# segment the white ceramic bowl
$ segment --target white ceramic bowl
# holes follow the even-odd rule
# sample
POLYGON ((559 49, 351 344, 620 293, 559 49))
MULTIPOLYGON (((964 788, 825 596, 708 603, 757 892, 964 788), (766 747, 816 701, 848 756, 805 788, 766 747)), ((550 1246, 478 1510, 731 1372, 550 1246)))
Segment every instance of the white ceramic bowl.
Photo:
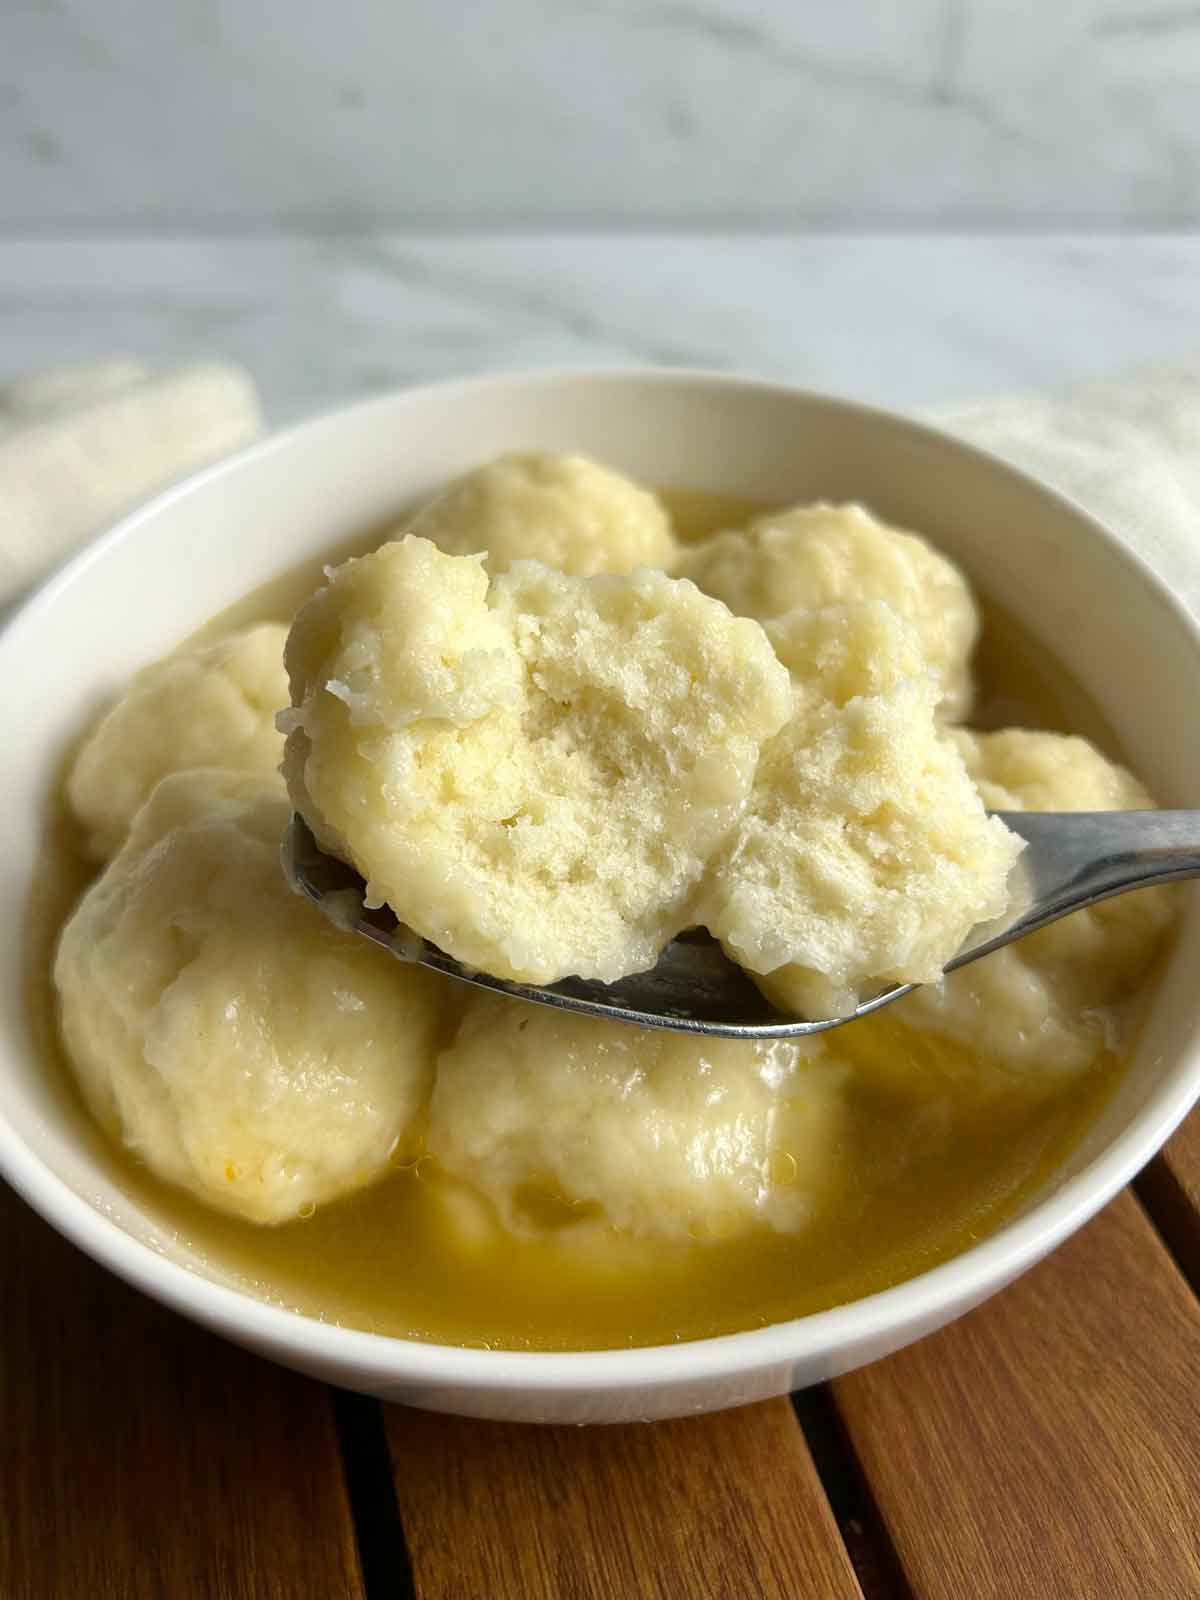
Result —
POLYGON ((886 1354, 976 1305, 1050 1250, 1106 1202, 1159 1147, 1200 1091, 1200 1002, 1193 976, 1200 958, 1200 919, 1191 911, 1129 1075, 1084 1144, 1024 1211, 979 1246, 905 1284, 839 1308, 752 1332, 662 1348, 548 1355, 460 1349, 353 1332, 271 1307, 218 1280, 114 1186, 63 1116, 33 1047, 22 994, 22 927, 45 804, 64 748, 104 693, 217 611, 290 566, 391 515, 463 468, 506 448, 581 448, 653 483, 761 497, 772 501, 862 498, 886 518, 925 531, 1067 663, 1105 707, 1131 759, 1166 805, 1200 805, 1200 747, 1185 712, 1200 697, 1200 639, 1195 625, 1135 557, 1074 506, 994 460, 906 420, 783 388, 702 375, 641 371, 505 377, 408 391, 368 402, 274 437, 154 500, 64 568, 21 609, 0 638, 6 848, 0 878, 0 1170, 56 1228, 127 1281, 237 1342, 319 1378, 417 1405, 488 1417, 564 1421, 663 1417, 750 1401, 829 1377, 886 1354))

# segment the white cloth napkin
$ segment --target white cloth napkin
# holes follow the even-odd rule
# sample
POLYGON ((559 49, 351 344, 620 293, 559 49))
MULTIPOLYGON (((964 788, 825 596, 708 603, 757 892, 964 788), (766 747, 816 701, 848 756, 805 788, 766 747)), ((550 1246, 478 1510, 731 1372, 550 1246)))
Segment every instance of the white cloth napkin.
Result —
POLYGON ((54 369, 22 378, 0 389, 0 606, 6 604, 87 540, 157 489, 251 441, 261 430, 261 412, 253 383, 239 368, 207 362, 156 375, 136 361, 116 360, 54 369))
POLYGON ((1149 564, 1194 614, 1200 616, 1200 567, 1195 554, 1200 535, 1200 359, 1186 364, 1151 368, 1050 393, 982 401, 939 410, 929 420, 1020 466, 1069 495, 1094 514, 1149 564))

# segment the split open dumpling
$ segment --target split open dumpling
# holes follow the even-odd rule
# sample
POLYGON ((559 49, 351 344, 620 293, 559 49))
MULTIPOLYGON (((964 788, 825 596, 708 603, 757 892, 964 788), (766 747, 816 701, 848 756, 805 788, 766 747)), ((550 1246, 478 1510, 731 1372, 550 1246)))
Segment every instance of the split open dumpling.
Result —
POLYGON ((517 560, 534 559, 569 574, 587 576, 602 572, 627 573, 639 567, 670 569, 679 552, 665 508, 653 493, 618 472, 583 455, 546 452, 503 455, 456 480, 419 512, 403 531, 431 540, 449 555, 485 554, 490 572, 501 573, 517 560))
POLYGON ((952 562, 917 535, 891 527, 860 506, 819 503, 763 515, 742 531, 722 532, 688 549, 677 570, 738 614, 768 620, 795 609, 814 610, 849 601, 883 600, 915 629, 927 667, 937 682, 939 715, 957 721, 968 715, 972 697, 970 658, 979 630, 978 611, 965 579, 952 562))
POLYGON ((528 1235, 571 1221, 597 1221, 636 1238, 728 1237, 760 1223, 785 1232, 802 1229, 839 1171, 839 1140, 845 1136, 844 1071, 818 1040, 781 1040, 752 1044, 633 1028, 486 995, 472 1003, 452 1044, 440 1055, 428 1126, 427 1149, 445 1173, 473 1187, 507 1229, 528 1235))
POLYGON ((282 653, 288 629, 282 624, 265 623, 233 631, 202 645, 187 646, 142 669, 84 742, 72 766, 67 785, 69 805, 87 830, 89 850, 97 859, 109 859, 122 845, 134 817, 161 778, 191 768, 217 766, 272 777, 282 758, 282 739, 275 727, 275 715, 289 700, 282 653))
POLYGON ((606 981, 652 966, 665 943, 692 922, 705 872, 739 820, 754 781, 760 750, 792 711, 789 679, 761 628, 685 583, 645 569, 628 576, 570 577, 535 562, 521 562, 490 582, 479 558, 448 556, 427 540, 410 536, 336 569, 296 618, 286 651, 292 694, 285 767, 292 798, 324 845, 352 863, 367 881, 370 897, 458 960, 505 978, 545 984, 573 973, 606 981))
POLYGON ((337 931, 310 905, 289 890, 280 867, 280 844, 289 809, 277 783, 237 772, 197 770, 165 778, 137 817, 125 846, 84 895, 63 931, 54 968, 64 1042, 85 1098, 101 1124, 156 1173, 220 1209, 260 1223, 281 1223, 371 1182, 387 1172, 392 1152, 418 1126, 431 1086, 440 998, 440 981, 420 969, 403 967, 353 935, 337 931))
MULTIPOLYGON (((894 1018, 912 1030, 953 1038, 1004 1065, 1058 1076, 1082 1070, 1119 1041, 1118 1005, 1138 990, 1173 918, 1171 891, 1153 888, 1116 897, 1063 919, 960 970, 898 1002, 894 1018)), ((1060 812, 1144 809, 1155 803, 1140 782, 1082 738, 1049 732, 1012 729, 982 734, 957 729, 952 737, 987 808, 995 810, 1060 812)))
POLYGON ((1000 821, 988 817, 957 745, 937 722, 938 683, 927 667, 917 631, 885 603, 867 601, 815 611, 795 611, 766 625, 777 654, 793 675, 793 710, 787 725, 764 748, 748 806, 714 872, 701 908, 702 920, 773 1001, 785 1009, 814 1018, 843 1015, 885 982, 933 982, 976 924, 1001 914, 1009 904, 1008 875, 1022 846, 1000 821))

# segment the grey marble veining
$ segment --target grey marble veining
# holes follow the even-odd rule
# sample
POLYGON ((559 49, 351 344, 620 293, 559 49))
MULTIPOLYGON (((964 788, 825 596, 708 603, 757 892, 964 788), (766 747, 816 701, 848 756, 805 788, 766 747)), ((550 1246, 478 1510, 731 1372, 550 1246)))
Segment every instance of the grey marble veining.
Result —
POLYGON ((358 0, 353 6, 303 5, 291 0, 12 0, 0 10, 0 228, 242 229, 597 223, 760 223, 1110 224, 1200 220, 1200 5, 1178 0, 855 0, 810 5, 787 0, 482 0, 455 8, 409 0, 358 0))
POLYGON ((240 361, 256 376, 271 420, 283 422, 332 403, 401 384, 504 368, 655 363, 733 370, 783 379, 881 404, 916 408, 969 396, 1050 385, 1200 351, 1200 237, 702 237, 665 234, 633 237, 338 238, 12 241, 0 246, 0 377, 55 362, 130 354, 157 365, 216 355, 240 361))

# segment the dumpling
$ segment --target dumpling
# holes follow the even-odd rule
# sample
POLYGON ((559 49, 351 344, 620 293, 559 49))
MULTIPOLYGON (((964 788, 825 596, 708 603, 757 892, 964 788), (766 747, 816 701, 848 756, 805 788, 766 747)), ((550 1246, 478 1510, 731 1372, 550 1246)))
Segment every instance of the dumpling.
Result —
POLYGON ((921 538, 881 522, 860 506, 821 504, 768 514, 756 520, 743 532, 723 532, 688 549, 677 570, 738 614, 768 620, 798 608, 808 610, 862 600, 884 601, 915 629, 926 663, 939 685, 939 716, 958 721, 969 713, 972 696, 969 661, 980 628, 977 610, 967 582, 955 566, 921 538))
POLYGON ((66 787, 70 807, 88 831, 89 849, 97 859, 108 859, 121 847, 134 816, 162 777, 192 767, 219 766, 271 777, 282 759, 282 739, 275 729, 274 716, 289 700, 282 653, 288 630, 281 624, 267 623, 237 630, 204 645, 187 647, 142 669, 83 744, 73 764, 66 787))
POLYGON ((450 555, 486 554, 488 569, 495 575, 521 559, 534 559, 563 572, 584 577, 602 572, 627 573, 641 566, 669 570, 679 554, 666 511, 657 497, 625 476, 582 455, 536 452, 505 455, 480 467, 450 485, 416 515, 403 531, 430 540, 450 555))
POLYGON ((412 1136, 424 1111, 432 1079, 440 981, 420 969, 404 967, 352 935, 340 932, 286 886, 278 855, 288 807, 275 782, 234 772, 197 770, 165 778, 138 816, 125 846, 83 897, 62 933, 54 970, 66 1050, 86 1099, 101 1124, 159 1175, 217 1207, 259 1223, 281 1223, 370 1183, 386 1172, 396 1145, 412 1136))
POLYGON ((749 1044, 630 1027, 484 995, 472 1003, 451 1046, 440 1055, 428 1127, 428 1151, 446 1175, 470 1185, 491 1204, 505 1228, 534 1235, 565 1220, 595 1220, 632 1237, 674 1239, 729 1237, 760 1223, 784 1232, 801 1229, 839 1169, 838 1144, 843 1135, 845 1071, 814 1038, 749 1044))
MULTIPOLYGON (((960 970, 898 1002, 893 1016, 911 1029, 950 1037, 1007 1066, 1057 1074, 1081 1071, 1117 1040, 1118 1017, 1112 1009, 1133 994, 1144 978, 1173 919, 1173 896, 1168 889, 1151 889, 1118 896, 1063 919, 960 970)), ((1128 810, 1152 807, 1154 803, 1140 782, 1081 738, 1048 732, 1013 729, 981 734, 956 729, 953 738, 988 809, 1053 811, 1128 810)))

